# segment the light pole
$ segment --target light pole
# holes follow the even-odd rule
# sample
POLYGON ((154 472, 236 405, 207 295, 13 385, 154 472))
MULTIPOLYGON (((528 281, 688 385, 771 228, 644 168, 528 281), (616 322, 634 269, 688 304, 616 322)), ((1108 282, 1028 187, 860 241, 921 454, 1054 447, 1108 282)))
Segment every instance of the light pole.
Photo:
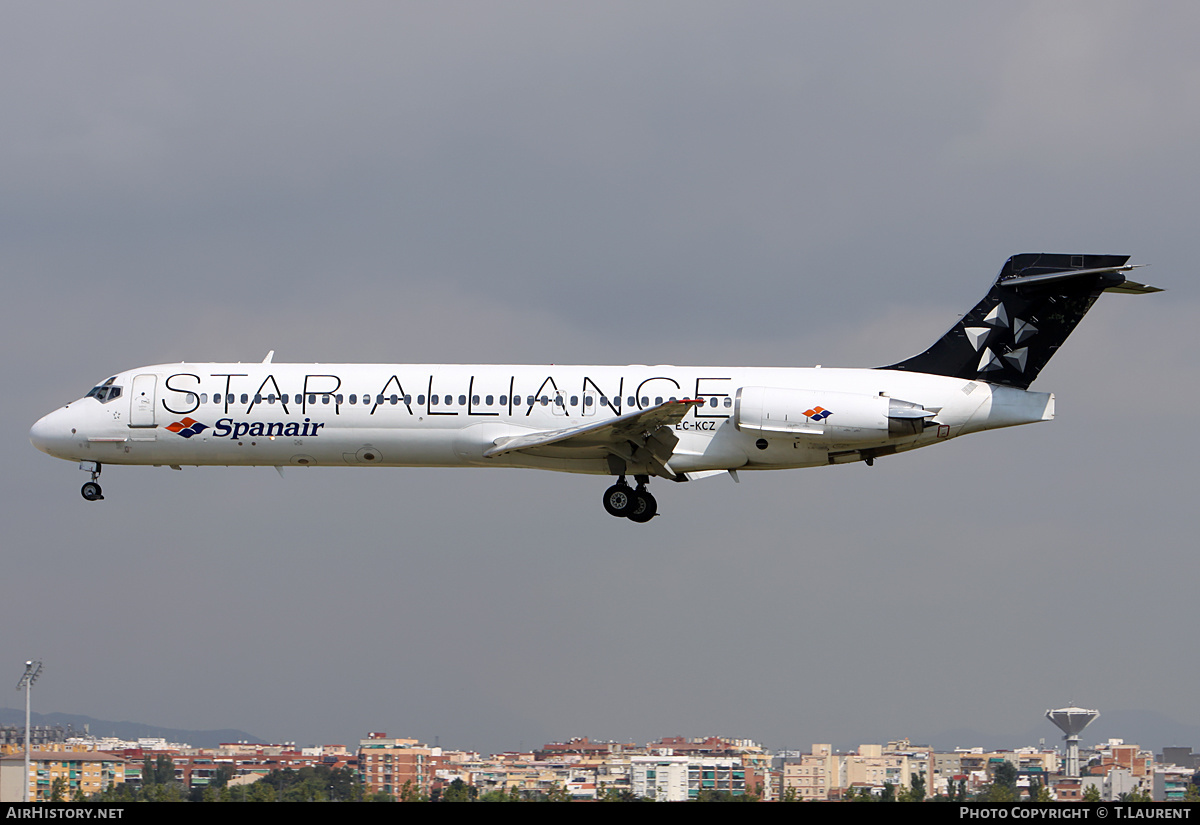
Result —
POLYGON ((42 673, 42 661, 26 661, 25 671, 18 684, 17 689, 25 691, 25 722, 24 745, 24 802, 29 803, 30 745, 30 693, 32 685, 42 673))

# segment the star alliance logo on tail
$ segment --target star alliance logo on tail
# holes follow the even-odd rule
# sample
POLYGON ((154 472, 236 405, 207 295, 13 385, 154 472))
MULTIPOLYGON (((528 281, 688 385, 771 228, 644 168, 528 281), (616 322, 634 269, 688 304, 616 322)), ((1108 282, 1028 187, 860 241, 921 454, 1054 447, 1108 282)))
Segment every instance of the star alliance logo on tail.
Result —
POLYGON ((166 429, 177 434, 186 439, 190 439, 194 435, 198 435, 209 427, 188 417, 181 421, 173 423, 167 426, 166 429))

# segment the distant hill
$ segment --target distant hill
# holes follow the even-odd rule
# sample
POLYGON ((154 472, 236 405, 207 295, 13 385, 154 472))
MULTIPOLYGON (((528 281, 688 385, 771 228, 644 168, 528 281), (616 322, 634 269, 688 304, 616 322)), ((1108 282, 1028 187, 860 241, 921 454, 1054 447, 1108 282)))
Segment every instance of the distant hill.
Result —
MULTIPOLYGON (((241 730, 231 729, 197 731, 162 727, 133 722, 115 722, 95 719, 87 716, 63 713, 51 713, 47 714, 31 713, 31 725, 70 726, 81 733, 86 729, 91 735, 99 737, 111 736, 128 740, 134 740, 145 737, 160 737, 170 742, 184 742, 194 747, 213 748, 224 742, 246 742, 256 744, 267 744, 260 738, 241 730)), ((24 713, 23 709, 0 708, 0 725, 24 725, 24 713)))

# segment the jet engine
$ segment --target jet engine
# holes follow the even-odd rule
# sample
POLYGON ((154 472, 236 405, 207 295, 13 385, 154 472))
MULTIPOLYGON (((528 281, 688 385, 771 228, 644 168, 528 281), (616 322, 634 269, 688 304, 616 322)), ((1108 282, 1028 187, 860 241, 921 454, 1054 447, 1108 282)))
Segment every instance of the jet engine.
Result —
POLYGON ((735 424, 742 431, 784 434, 799 437, 811 436, 824 437, 839 442, 872 442, 920 434, 926 420, 936 415, 938 410, 927 410, 920 405, 890 397, 831 391, 817 391, 764 387, 743 387, 736 393, 735 424))

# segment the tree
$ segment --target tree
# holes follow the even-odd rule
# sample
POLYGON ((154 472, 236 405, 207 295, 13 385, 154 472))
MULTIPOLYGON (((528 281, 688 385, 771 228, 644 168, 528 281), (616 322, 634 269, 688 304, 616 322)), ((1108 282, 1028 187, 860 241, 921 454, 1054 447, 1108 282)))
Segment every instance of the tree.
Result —
POLYGON ((569 802, 573 801, 572 796, 562 784, 555 782, 545 796, 545 801, 552 802, 569 802))
POLYGON ((980 801, 995 803, 1016 802, 1018 797, 1016 783, 1018 772, 1016 766, 1009 762, 1001 761, 993 770, 991 783, 976 797, 980 801))
MULTIPOLYGON (((428 795, 422 793, 421 789, 410 780, 407 780, 402 787, 400 793, 399 798, 401 802, 425 802, 429 801, 428 795)), ((446 801, 461 801, 448 799, 442 798, 446 801)), ((455 782, 460 782, 463 780, 459 779, 455 782)), ((464 802, 469 800, 460 800, 464 802)))
POLYGON ((1082 799, 1084 802, 1097 803, 1102 801, 1102 795, 1096 784, 1090 784, 1083 793, 1082 799))
POLYGON ((248 795, 242 798, 246 801, 253 802, 275 802, 277 797, 275 787, 267 782, 265 778, 260 780, 248 786, 248 795))
MULTIPOLYGON (((175 782, 175 770, 172 759, 167 754, 160 754, 157 758, 153 768, 154 780, 154 784, 165 785, 175 782)), ((147 764, 150 762, 147 756, 147 764)))
POLYGON ((325 764, 312 767, 305 767, 298 770, 288 769, 272 771, 251 786, 249 801, 268 801, 252 797, 265 794, 269 788, 273 800, 296 802, 329 801, 360 801, 363 796, 361 780, 356 771, 347 767, 332 769, 325 764))
POLYGON ((1119 801, 1129 803, 1140 803, 1153 801, 1150 794, 1140 788, 1136 788, 1128 792, 1119 795, 1119 801))
POLYGON ((629 802, 652 801, 636 795, 629 789, 620 790, 614 787, 608 787, 600 798, 600 802, 629 802))
MULTIPOLYGON (((477 789, 472 786, 468 786, 461 778, 456 778, 447 786, 443 790, 441 796, 441 801, 446 802, 467 802, 474 801, 478 793, 477 789)), ((402 789, 402 801, 415 801, 417 800, 404 799, 402 789)), ((410 783, 406 783, 406 790, 410 783)))
POLYGON ((921 802, 925 801, 926 791, 924 779, 918 774, 913 774, 910 779, 910 786, 899 793, 898 800, 902 802, 921 802))
POLYGON ((1029 793, 1028 800, 1031 803, 1044 803, 1053 801, 1052 795, 1046 784, 1038 777, 1030 777, 1029 793))
POLYGON ((694 801, 701 802, 758 802, 760 798, 753 794, 735 794, 730 791, 710 789, 705 789, 700 791, 694 801))

